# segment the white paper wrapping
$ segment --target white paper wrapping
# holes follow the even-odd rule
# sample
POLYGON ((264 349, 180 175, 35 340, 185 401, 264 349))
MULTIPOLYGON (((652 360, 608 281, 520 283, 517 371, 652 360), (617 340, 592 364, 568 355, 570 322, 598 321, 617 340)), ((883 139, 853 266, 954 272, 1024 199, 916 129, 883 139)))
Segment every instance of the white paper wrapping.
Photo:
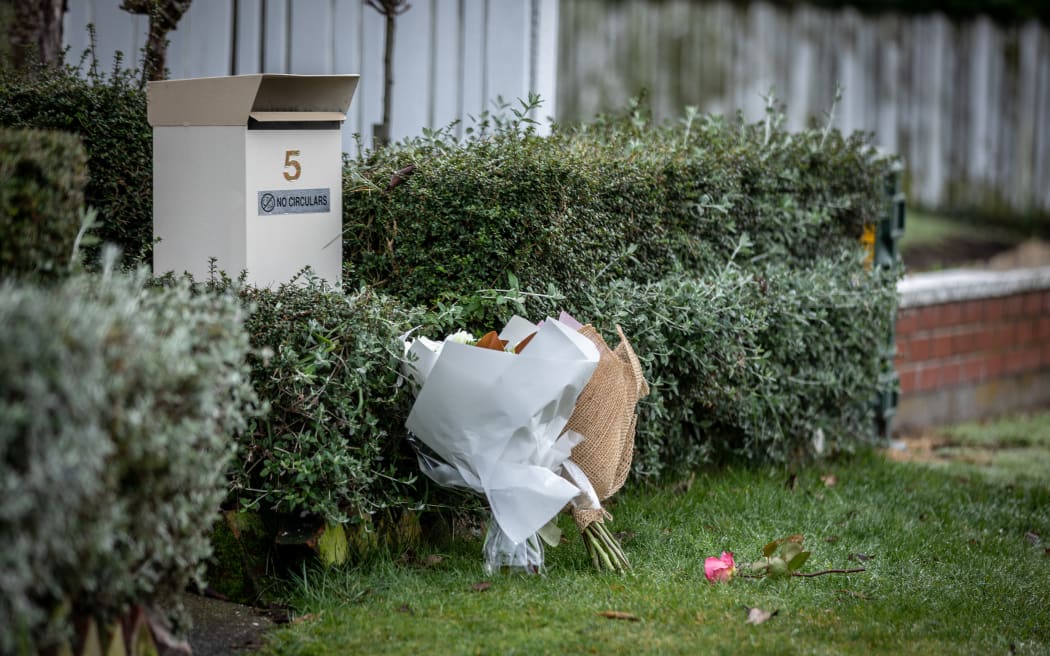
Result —
POLYGON ((580 436, 572 432, 561 435, 574 409, 578 397, 596 367, 600 355, 594 344, 561 322, 549 318, 538 328, 517 316, 510 321, 501 337, 514 344, 535 330, 536 335, 520 355, 450 342, 441 344, 420 338, 406 343, 406 352, 416 356, 405 363, 406 373, 420 389, 406 424, 408 430, 435 452, 443 462, 421 457, 422 469, 439 484, 467 486, 486 495, 496 522, 510 541, 518 545, 532 536, 581 492, 581 488, 559 474, 580 436))

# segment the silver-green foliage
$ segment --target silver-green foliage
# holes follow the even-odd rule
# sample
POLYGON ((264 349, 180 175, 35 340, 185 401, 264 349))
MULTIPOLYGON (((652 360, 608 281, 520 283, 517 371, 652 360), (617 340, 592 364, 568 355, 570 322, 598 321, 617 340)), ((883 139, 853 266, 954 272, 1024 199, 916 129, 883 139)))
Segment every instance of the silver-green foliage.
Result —
POLYGON ((197 294, 183 281, 161 289, 147 288, 145 274, 125 275, 109 272, 99 276, 76 276, 52 288, 7 283, 0 287, 0 500, 0 622, 0 653, 46 643, 65 630, 70 614, 113 614, 132 602, 164 605, 201 572, 200 563, 211 551, 206 534, 225 491, 225 468, 234 448, 231 436, 243 430, 257 404, 249 380, 243 306, 234 295, 197 294))
POLYGON ((253 386, 271 411, 240 438, 241 456, 231 469, 231 493, 243 506, 282 513, 316 515, 337 522, 361 512, 372 512, 383 507, 417 503, 405 486, 417 470, 413 458, 407 469, 399 460, 405 420, 412 401, 399 384, 400 359, 403 355, 398 336, 425 322, 422 311, 365 288, 355 292, 330 288, 321 281, 307 277, 272 289, 243 288, 239 295, 254 311, 246 323, 255 355, 250 358, 253 386))
POLYGON ((707 462, 735 458, 763 461, 784 461, 849 450, 875 439, 871 401, 888 362, 885 353, 897 302, 894 284, 899 270, 865 270, 859 248, 836 257, 815 259, 802 270, 782 263, 747 263, 746 251, 718 271, 704 276, 681 272, 650 283, 617 280, 594 286, 588 293, 563 301, 579 319, 592 321, 610 336, 615 325, 621 325, 639 354, 653 391, 640 405, 635 472, 644 475, 676 473, 707 462))

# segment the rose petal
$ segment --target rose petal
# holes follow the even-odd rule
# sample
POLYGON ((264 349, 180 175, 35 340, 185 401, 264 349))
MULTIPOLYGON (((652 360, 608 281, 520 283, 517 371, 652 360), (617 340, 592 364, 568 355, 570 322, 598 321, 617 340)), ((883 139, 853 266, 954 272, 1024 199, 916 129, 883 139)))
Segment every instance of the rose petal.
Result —
POLYGON ((726 574, 727 567, 723 561, 716 557, 708 557, 705 561, 705 576, 709 581, 714 582, 723 580, 726 574))
POLYGON ((735 573, 735 561, 731 552, 722 552, 721 557, 708 557, 705 561, 705 576, 709 581, 714 582, 729 581, 735 573))
POLYGON ((731 569, 735 569, 735 563, 734 558, 732 552, 722 552, 721 556, 721 560, 731 569))

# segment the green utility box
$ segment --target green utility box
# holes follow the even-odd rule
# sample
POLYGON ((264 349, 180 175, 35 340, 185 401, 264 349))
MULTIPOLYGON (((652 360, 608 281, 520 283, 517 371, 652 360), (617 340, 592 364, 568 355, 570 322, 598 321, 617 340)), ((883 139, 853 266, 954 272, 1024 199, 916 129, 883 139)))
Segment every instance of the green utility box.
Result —
MULTIPOLYGON (((900 189, 903 166, 898 163, 886 177, 884 187, 886 200, 884 214, 878 224, 869 228, 863 240, 869 244, 872 267, 890 268, 900 264, 899 242, 905 230, 905 196, 900 189)), ((894 365, 896 353, 894 316, 886 341, 878 346, 883 365, 883 372, 879 377, 874 401, 876 436, 884 438, 889 437, 899 401, 899 378, 894 365)))

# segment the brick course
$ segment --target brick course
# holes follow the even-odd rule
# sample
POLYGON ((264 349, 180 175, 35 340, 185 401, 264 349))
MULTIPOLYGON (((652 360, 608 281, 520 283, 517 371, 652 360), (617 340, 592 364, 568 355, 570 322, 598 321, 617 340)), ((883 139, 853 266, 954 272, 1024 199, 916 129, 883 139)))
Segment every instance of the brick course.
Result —
POLYGON ((1001 378, 1050 369, 1050 290, 1038 290, 991 298, 942 303, 901 309, 897 323, 897 365, 902 394, 926 393, 955 386, 981 384, 1001 378))

